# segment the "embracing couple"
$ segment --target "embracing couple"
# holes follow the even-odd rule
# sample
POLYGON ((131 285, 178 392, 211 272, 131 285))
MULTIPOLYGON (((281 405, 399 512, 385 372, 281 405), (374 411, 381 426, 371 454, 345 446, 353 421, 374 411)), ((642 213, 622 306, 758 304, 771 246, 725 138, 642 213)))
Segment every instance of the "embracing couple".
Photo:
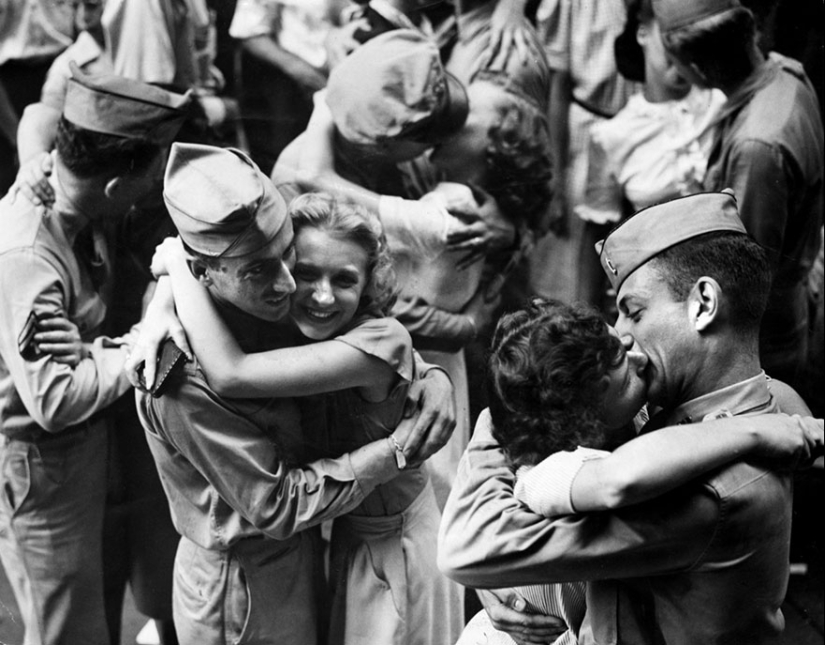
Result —
MULTIPOLYGON (((470 587, 496 590, 497 600, 482 592, 492 623, 521 642, 594 643, 779 643, 785 625, 781 610, 788 582, 792 502, 792 476, 779 468, 822 449, 822 420, 785 416, 777 412, 807 414, 807 408, 790 388, 768 378, 761 368, 758 350, 759 326, 770 284, 769 266, 764 251, 745 233, 731 192, 697 194, 645 209, 611 232, 598 247, 601 263, 617 293, 618 319, 613 331, 592 312, 540 300, 500 320, 489 359, 490 411, 481 415, 444 512, 439 539, 439 566, 448 576, 470 587), (596 449, 619 443, 617 433, 635 418, 641 433, 611 453, 596 449), (640 424, 637 413, 646 399, 652 417, 640 424), (512 585, 533 585, 503 592, 500 588, 512 585), (548 614, 564 619, 563 629, 548 614)), ((489 622, 481 630, 492 638, 489 622)))

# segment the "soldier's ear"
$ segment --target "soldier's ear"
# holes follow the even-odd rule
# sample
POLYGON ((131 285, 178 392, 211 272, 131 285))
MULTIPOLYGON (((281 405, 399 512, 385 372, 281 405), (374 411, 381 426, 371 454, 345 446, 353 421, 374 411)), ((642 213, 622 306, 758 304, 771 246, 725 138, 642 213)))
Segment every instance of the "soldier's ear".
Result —
POLYGON ((692 324, 697 331, 701 332, 705 331, 719 318, 721 310, 722 291, 720 285, 714 278, 703 276, 696 281, 689 295, 689 310, 692 324))
POLYGON ((123 187, 123 178, 119 175, 114 177, 113 177, 107 181, 104 187, 104 192, 106 197, 110 199, 114 198, 120 191, 123 187))

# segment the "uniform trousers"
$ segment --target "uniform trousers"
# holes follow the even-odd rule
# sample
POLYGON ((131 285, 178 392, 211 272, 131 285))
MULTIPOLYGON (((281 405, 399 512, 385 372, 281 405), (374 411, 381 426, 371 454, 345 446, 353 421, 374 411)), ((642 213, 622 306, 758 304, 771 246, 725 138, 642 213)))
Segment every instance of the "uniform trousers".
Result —
POLYGON ((25 629, 24 645, 109 645, 103 601, 102 532, 106 491, 107 432, 105 422, 88 423, 87 428, 51 435, 37 441, 4 438, 0 443, 0 556, 23 618, 25 629))

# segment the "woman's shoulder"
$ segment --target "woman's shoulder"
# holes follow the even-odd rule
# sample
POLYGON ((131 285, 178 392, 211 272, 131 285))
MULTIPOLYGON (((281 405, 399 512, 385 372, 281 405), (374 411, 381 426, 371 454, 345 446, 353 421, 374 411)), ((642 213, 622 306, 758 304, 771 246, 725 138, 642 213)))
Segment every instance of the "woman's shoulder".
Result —
POLYGON ((391 317, 364 317, 357 320, 342 334, 336 337, 336 339, 379 359, 387 363, 405 380, 412 381, 413 373, 412 341, 409 333, 399 321, 391 317))
POLYGON ((375 337, 380 339, 387 338, 396 338, 400 340, 411 338, 406 328, 397 319, 391 316, 382 317, 380 316, 363 316, 353 321, 352 323, 339 338, 348 337, 358 337, 362 336, 375 337))

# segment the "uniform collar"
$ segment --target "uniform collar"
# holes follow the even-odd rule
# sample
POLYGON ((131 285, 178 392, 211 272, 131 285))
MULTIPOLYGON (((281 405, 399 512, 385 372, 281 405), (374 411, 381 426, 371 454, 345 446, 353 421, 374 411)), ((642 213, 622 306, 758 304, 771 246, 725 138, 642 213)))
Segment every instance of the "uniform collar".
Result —
POLYGON ((252 353, 293 346, 297 344, 295 331, 288 319, 280 322, 272 322, 263 320, 249 314, 226 302, 213 298, 220 315, 241 348, 246 353, 252 353))
POLYGON ((759 69, 755 70, 741 85, 727 97, 727 101, 719 115, 718 121, 723 121, 730 115, 738 112, 744 105, 748 104, 757 92, 771 83, 781 71, 795 73, 794 61, 772 52, 767 58, 759 69))
POLYGON ((763 370, 757 375, 745 380, 696 398, 681 405, 668 415, 666 425, 675 425, 700 422, 718 418, 734 416, 752 413, 772 411, 776 406, 768 386, 769 380, 763 370))

